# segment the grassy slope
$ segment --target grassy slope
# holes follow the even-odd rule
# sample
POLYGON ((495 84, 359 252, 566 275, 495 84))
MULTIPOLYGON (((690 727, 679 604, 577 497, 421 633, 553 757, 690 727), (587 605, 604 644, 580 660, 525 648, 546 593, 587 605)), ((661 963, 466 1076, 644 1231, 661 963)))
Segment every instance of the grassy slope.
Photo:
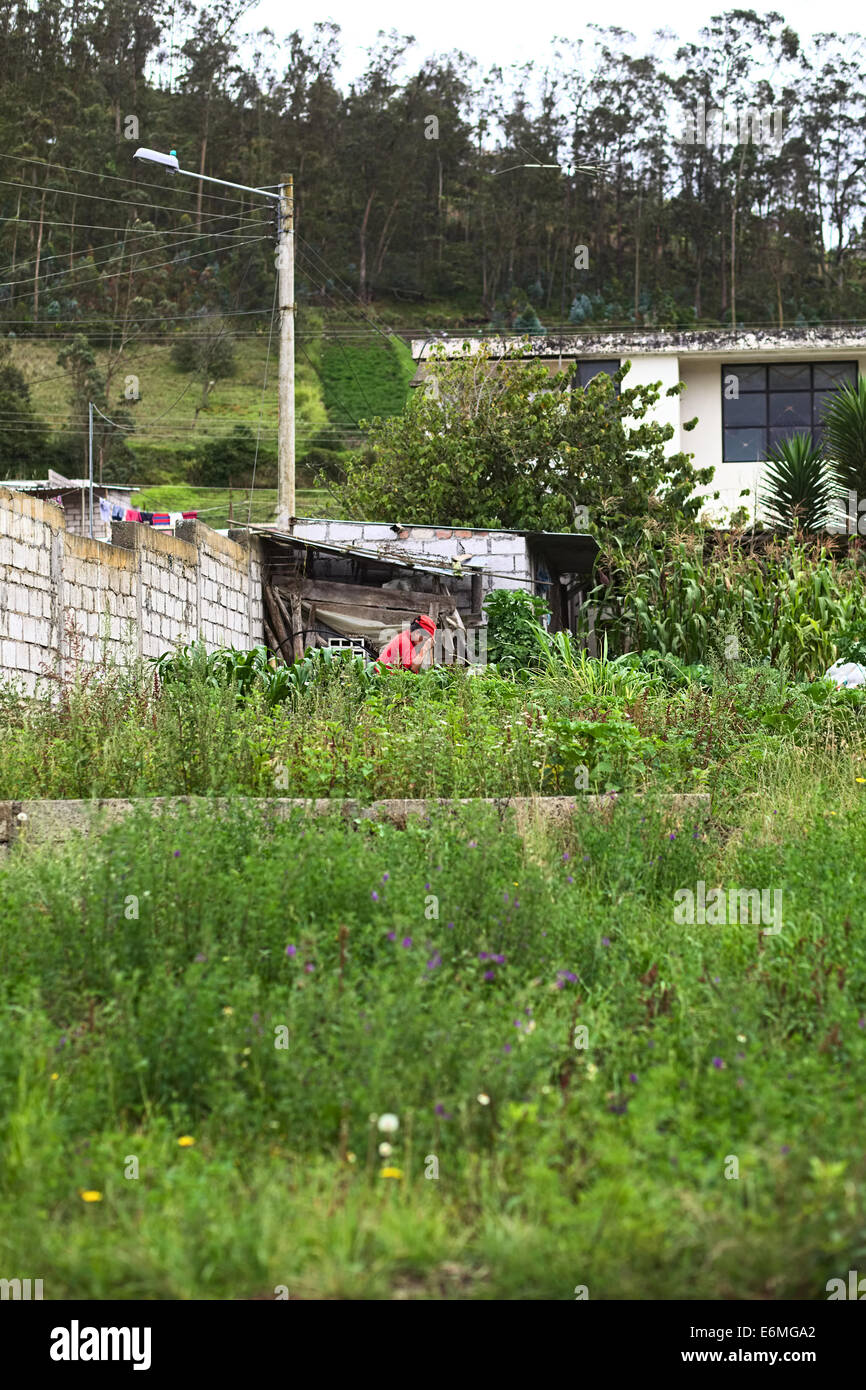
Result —
MULTIPOLYGON (((178 372, 171 363, 169 343, 145 344, 130 350, 123 372, 112 385, 112 402, 119 406, 127 374, 138 376, 140 401, 123 403, 136 420, 140 431, 131 437, 131 446, 141 466, 141 477, 154 485, 183 482, 191 452, 198 442, 229 432, 234 425, 243 424, 257 432, 261 410, 261 441, 271 451, 275 448, 277 417, 277 360, 273 346, 264 397, 262 392, 267 353, 267 336, 251 334, 236 341, 237 374, 217 383, 211 394, 207 410, 194 417, 201 391, 194 378, 178 372)), ((351 437, 353 424, 361 415, 393 413, 401 408, 414 366, 407 346, 397 338, 387 342, 370 329, 370 342, 322 343, 300 332, 296 374, 296 436, 298 457, 301 461, 318 433, 331 423, 351 437)), ((32 385, 32 399, 39 414, 54 424, 66 420, 69 411, 68 376, 55 362, 61 344, 20 340, 14 344, 14 361, 22 367, 32 385)))

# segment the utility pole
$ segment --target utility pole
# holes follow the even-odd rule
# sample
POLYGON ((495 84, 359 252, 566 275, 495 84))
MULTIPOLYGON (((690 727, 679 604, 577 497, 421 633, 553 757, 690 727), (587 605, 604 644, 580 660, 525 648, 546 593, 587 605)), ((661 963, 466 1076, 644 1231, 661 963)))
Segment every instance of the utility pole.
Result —
POLYGON ((221 186, 255 194, 273 200, 277 206, 277 248, 276 259, 278 304, 280 316, 280 356, 278 386, 278 490, 277 525, 288 526, 295 511, 295 421, 294 372, 295 322, 293 176, 288 176, 277 192, 220 179, 180 168, 176 150, 166 154, 143 147, 135 150, 134 159, 158 164, 172 172, 221 186))
POLYGON ((94 484, 93 463, 93 403, 88 401, 88 449, 89 471, 89 536, 93 540, 93 488, 94 484))
POLYGON ((279 230, 277 253, 278 291, 280 322, 278 445, 278 481, 277 526, 289 528, 295 514, 296 498, 294 377, 295 373, 295 314, 293 176, 289 175, 286 182, 280 186, 280 201, 278 206, 279 230))

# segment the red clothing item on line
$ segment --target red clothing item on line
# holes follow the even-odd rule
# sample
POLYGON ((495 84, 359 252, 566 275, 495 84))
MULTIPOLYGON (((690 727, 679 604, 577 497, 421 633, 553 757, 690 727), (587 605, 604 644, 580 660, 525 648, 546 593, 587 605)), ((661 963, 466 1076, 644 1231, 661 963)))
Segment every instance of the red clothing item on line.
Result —
POLYGON ((125 515, 125 521, 141 521, 141 514, 140 510, 134 509, 127 509, 125 515))

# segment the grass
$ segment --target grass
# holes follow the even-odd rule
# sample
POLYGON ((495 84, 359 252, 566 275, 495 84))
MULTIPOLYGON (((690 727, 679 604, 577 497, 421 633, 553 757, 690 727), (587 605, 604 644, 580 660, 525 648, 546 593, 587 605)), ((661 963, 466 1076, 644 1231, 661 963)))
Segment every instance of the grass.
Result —
POLYGON ((410 349, 400 338, 394 337, 387 340, 371 334, 369 340, 360 343, 344 342, 339 338, 325 340, 321 353, 321 374, 325 404, 331 417, 353 421, 400 413, 406 400, 415 365, 410 349))
POLYGON ((492 667, 475 676, 443 668, 419 675, 398 671, 381 674, 342 661, 317 674, 313 661, 255 685, 243 700, 200 653, 181 665, 179 678, 155 694, 152 665, 105 669, 97 679, 85 673, 61 685, 49 679, 40 698, 22 703, 9 688, 0 700, 0 798, 238 793, 303 797, 346 796, 370 801, 385 797, 560 795, 624 789, 727 792, 753 788, 765 764, 793 747, 837 754, 845 751, 852 764, 866 762, 866 697, 862 692, 791 681, 760 667, 718 671, 712 690, 697 681, 670 690, 659 678, 633 671, 617 677, 623 687, 596 688, 600 663, 586 663, 570 674, 538 675, 527 681, 502 678, 492 667))
POLYGON ((564 1299, 583 1284, 592 1299, 825 1299, 825 1282, 862 1262, 864 1220, 863 1091, 866 1078, 866 952, 859 929, 866 807, 847 758, 792 749, 763 770, 757 798, 719 800, 710 824, 674 823, 656 806, 621 803, 604 816, 577 814, 569 829, 517 833, 479 810, 435 816, 409 830, 298 819, 269 828, 242 812, 138 818, 50 854, 18 847, 0 868, 0 997, 7 1026, 0 1031, 0 1248, 3 1269, 39 1271, 47 1298, 257 1298, 287 1287, 292 1298, 564 1299), (673 893, 698 882, 782 889, 784 929, 768 938, 756 926, 676 926, 673 893), (383 1113, 399 1117, 395 1134, 378 1130, 383 1113))

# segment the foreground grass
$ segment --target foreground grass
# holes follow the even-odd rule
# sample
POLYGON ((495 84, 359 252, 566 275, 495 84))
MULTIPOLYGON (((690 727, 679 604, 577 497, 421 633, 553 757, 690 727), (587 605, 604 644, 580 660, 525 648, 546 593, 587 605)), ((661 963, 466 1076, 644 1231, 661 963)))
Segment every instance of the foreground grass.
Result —
POLYGON ((866 850, 866 806, 847 760, 792 748, 763 766, 752 798, 720 798, 712 822, 675 824, 649 802, 581 816, 558 834, 531 827, 524 836, 478 809, 435 817, 408 830, 301 820, 268 828, 244 813, 135 819, 56 854, 17 848, 0 870, 0 1267, 45 1278, 46 1297, 269 1298, 280 1285, 299 1298, 572 1298, 579 1284, 594 1298, 825 1298, 825 1281, 862 1262, 866 1227, 863 1139, 866 966, 858 864, 866 850), (782 889, 783 931, 775 937, 755 925, 675 926, 673 893, 696 884, 782 889), (399 1130, 386 1138, 375 1122, 385 1112, 399 1116, 399 1130))

